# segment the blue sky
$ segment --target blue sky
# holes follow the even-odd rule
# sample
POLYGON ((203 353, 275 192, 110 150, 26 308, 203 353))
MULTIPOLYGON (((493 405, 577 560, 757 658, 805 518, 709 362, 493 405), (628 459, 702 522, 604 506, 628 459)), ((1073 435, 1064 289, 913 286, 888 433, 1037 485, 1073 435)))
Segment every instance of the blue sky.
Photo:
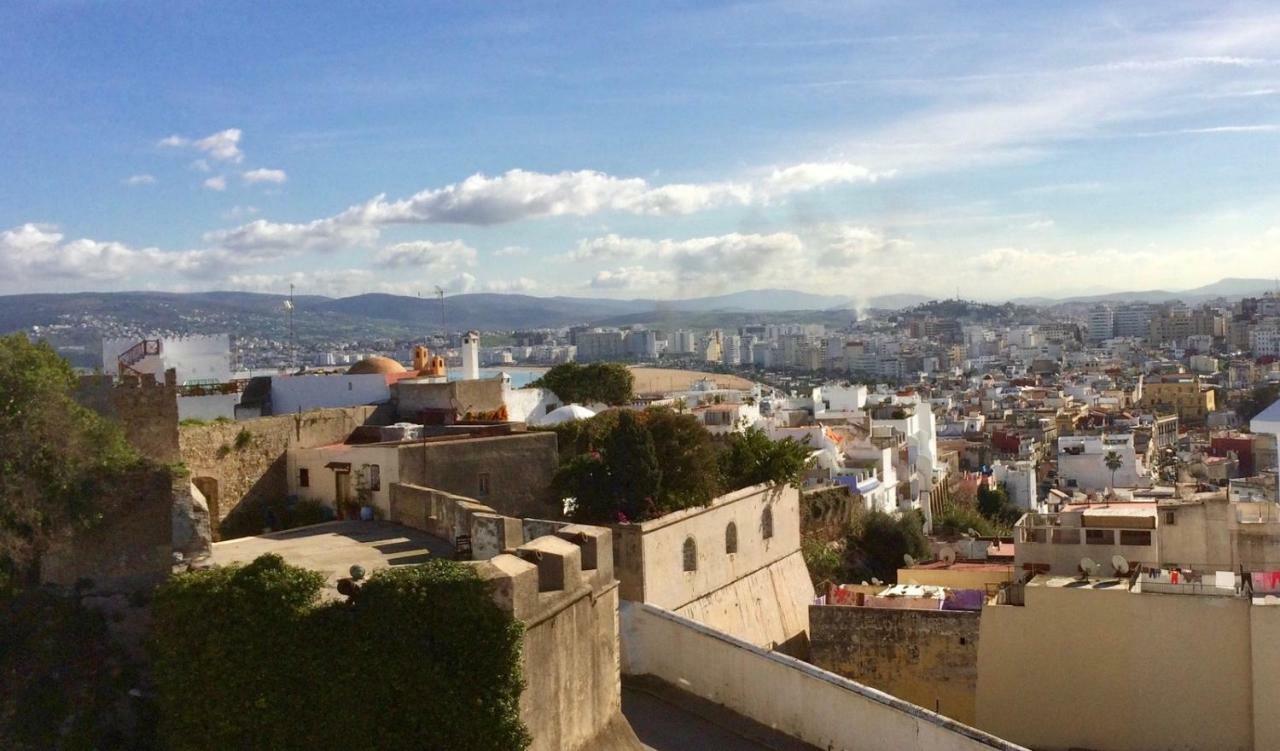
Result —
POLYGON ((685 298, 767 286, 849 295, 913 292, 994 299, 1140 288, 1188 288, 1226 276, 1276 276, 1280 265, 1280 8, 1273 3, 917 3, 837 2, 496 4, 81 2, 65 1, 0 6, 0 293, 97 289, 238 289, 342 295, 373 291, 520 291, 541 295, 685 298))

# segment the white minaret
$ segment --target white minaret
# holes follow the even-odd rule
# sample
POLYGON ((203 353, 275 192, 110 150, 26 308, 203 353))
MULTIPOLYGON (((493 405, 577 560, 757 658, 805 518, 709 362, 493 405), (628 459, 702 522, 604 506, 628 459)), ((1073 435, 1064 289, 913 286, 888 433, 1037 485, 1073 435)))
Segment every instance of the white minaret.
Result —
POLYGON ((463 335, 461 352, 463 375, 463 380, 475 380, 479 378, 479 332, 472 330, 463 335))

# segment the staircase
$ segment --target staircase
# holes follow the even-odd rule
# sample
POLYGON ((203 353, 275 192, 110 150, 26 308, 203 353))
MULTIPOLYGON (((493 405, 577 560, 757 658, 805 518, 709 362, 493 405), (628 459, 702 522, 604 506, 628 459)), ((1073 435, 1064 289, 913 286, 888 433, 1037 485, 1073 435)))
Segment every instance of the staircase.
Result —
POLYGON ((143 339, 118 356, 118 372, 120 377, 131 375, 140 377, 142 373, 132 367, 149 356, 161 354, 162 342, 158 339, 143 339))

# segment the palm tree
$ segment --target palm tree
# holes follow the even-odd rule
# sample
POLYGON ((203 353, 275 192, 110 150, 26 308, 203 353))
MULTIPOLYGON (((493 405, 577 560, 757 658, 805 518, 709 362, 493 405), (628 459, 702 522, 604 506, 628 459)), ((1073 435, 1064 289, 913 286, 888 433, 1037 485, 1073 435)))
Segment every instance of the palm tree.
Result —
POLYGON ((1115 486, 1115 473, 1122 467, 1123 463, 1119 454, 1114 451, 1108 451, 1104 458, 1104 463, 1111 473, 1111 485, 1113 493, 1115 486))

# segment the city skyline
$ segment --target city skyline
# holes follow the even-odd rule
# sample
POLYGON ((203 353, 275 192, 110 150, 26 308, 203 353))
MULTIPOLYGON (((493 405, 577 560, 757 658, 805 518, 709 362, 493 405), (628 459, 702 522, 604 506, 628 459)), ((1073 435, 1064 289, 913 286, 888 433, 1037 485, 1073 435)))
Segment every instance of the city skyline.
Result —
POLYGON ((689 298, 760 288, 786 288, 853 297, 897 293, 992 299, 1194 287, 1221 277, 1271 277, 1280 240, 1275 162, 1280 59, 1270 55, 1280 13, 1262 4, 1078 5, 1049 12, 1033 5, 932 5, 908 18, 881 4, 736 4, 647 6, 644 12, 577 6, 574 11, 383 7, 352 12, 243 7, 235 24, 224 8, 175 10, 138 4, 102 8, 72 3, 0 10, 0 88, 9 102, 0 134, 0 292, 154 289, 228 289, 325 294, 491 291, 586 297, 689 298))

